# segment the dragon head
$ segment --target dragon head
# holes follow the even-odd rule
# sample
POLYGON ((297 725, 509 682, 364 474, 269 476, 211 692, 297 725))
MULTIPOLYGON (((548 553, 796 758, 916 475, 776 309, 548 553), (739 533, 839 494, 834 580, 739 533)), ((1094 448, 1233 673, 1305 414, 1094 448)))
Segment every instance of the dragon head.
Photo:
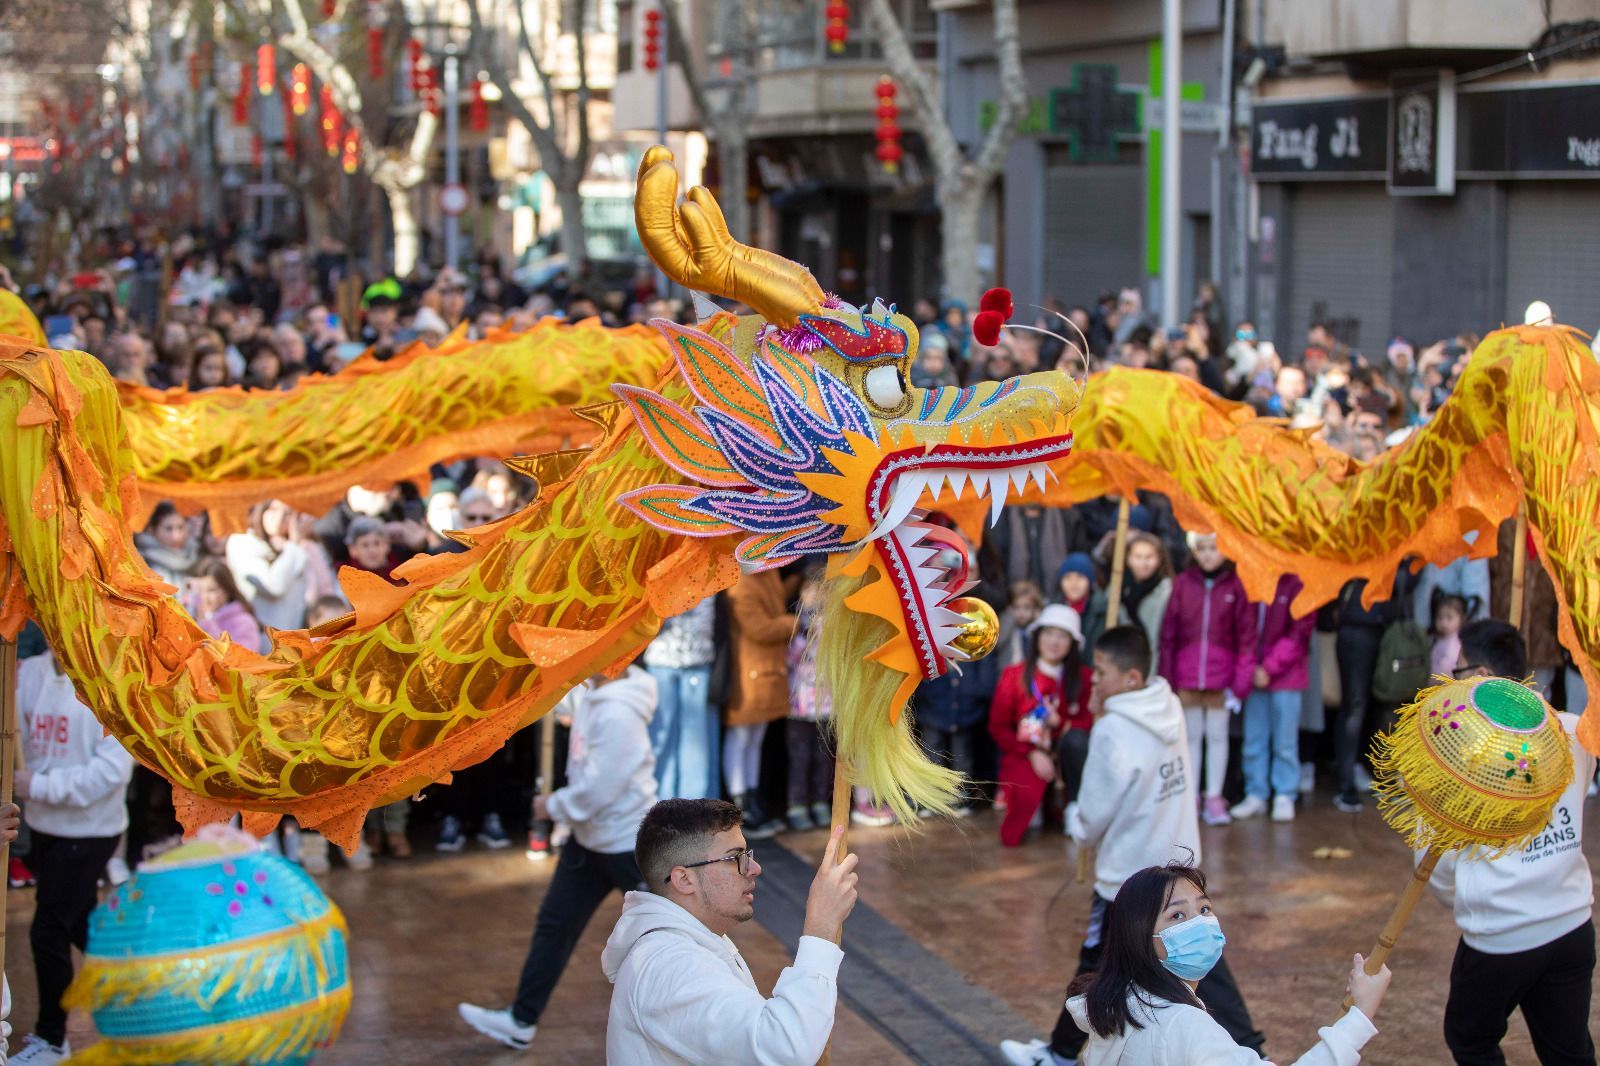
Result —
MULTIPOLYGON (((1065 458, 1073 445, 1068 420, 1080 391, 1068 375, 1053 371, 955 389, 913 387, 909 372, 918 352, 918 331, 911 319, 879 301, 860 309, 825 294, 803 266, 733 241, 714 200, 704 188, 691 189, 680 207, 671 153, 660 147, 647 151, 639 173, 636 214, 643 245, 668 276, 694 290, 737 299, 756 311, 752 316, 714 315, 695 329, 658 320, 688 391, 684 405, 637 386, 616 385, 650 446, 686 483, 640 487, 620 499, 650 525, 692 537, 740 536, 736 557, 747 573, 778 567, 808 556, 827 555, 831 580, 820 639, 839 648, 846 632, 872 643, 844 651, 858 673, 863 659, 886 668, 894 683, 882 691, 892 725, 917 684, 987 652, 993 644, 993 611, 963 594, 969 589, 970 552, 958 534, 926 519, 926 511, 965 498, 988 496, 993 516, 1032 479, 1043 489, 1052 462, 1065 458)), ((826 645, 818 661, 828 675, 826 645)))

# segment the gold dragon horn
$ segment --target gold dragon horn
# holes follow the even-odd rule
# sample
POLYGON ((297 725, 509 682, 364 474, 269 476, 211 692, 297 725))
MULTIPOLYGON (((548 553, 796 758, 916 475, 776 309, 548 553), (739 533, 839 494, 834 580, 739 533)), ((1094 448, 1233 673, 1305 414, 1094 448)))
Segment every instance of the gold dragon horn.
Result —
POLYGON ((785 329, 796 325, 800 315, 820 312, 826 296, 807 268, 777 255, 736 242, 731 236, 720 208, 708 190, 699 186, 689 189, 680 208, 677 202, 678 176, 670 149, 657 145, 648 149, 640 163, 635 204, 636 223, 641 242, 655 263, 673 280, 691 289, 743 302, 768 321, 785 329))

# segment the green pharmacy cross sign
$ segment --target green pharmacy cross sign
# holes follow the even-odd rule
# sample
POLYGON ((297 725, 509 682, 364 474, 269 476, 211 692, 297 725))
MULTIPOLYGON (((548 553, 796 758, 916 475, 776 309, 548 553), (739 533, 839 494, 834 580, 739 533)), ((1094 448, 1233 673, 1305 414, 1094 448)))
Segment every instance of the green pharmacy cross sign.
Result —
POLYGON ((1068 137, 1070 157, 1075 161, 1113 161, 1117 158, 1118 137, 1137 136, 1141 131, 1142 93, 1119 87, 1117 66, 1109 64, 1081 64, 1074 64, 1071 87, 1051 89, 1049 108, 1051 132, 1068 137))

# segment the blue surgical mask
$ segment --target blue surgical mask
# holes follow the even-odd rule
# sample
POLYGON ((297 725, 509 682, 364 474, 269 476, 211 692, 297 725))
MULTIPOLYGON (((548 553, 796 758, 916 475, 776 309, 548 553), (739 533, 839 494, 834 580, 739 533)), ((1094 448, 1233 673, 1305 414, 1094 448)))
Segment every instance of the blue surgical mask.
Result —
POLYGON ((1220 961, 1226 941, 1217 919, 1210 915, 1200 915, 1162 930, 1156 937, 1163 941, 1167 955, 1160 963, 1178 978, 1188 981, 1199 981, 1220 961))

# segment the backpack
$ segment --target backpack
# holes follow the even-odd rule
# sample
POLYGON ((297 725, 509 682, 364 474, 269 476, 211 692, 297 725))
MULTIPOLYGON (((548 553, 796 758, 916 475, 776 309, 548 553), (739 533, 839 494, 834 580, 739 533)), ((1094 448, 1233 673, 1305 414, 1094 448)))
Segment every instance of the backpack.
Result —
POLYGON ((1395 705, 1407 703, 1414 699, 1418 691, 1428 683, 1431 664, 1431 642, 1426 632, 1413 620, 1407 618, 1390 623, 1383 631, 1378 651, 1377 663, 1372 682, 1372 696, 1380 703, 1395 705))

